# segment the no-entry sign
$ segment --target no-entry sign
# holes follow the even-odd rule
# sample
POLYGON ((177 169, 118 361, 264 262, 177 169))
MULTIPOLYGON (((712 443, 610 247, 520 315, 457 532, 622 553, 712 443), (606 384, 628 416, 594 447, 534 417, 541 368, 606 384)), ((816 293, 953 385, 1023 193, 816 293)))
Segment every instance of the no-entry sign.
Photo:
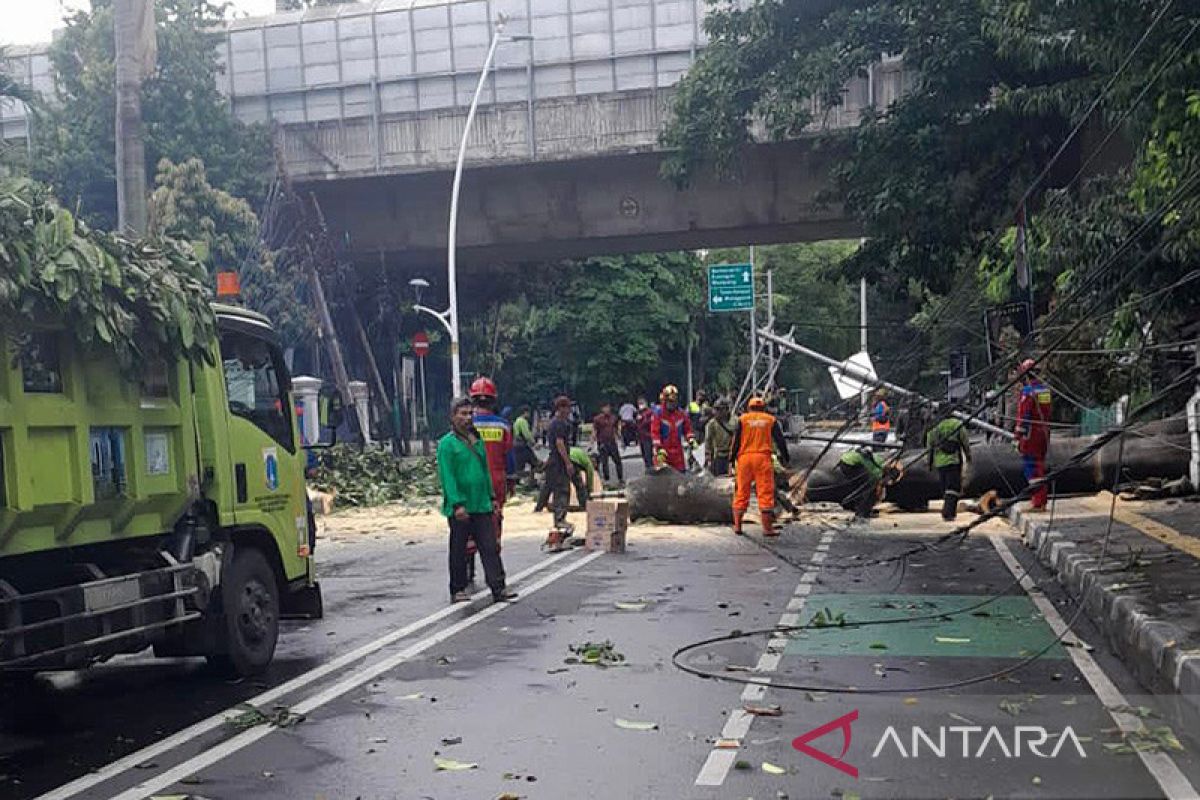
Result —
POLYGON ((423 358, 427 356, 430 350, 430 342, 427 334, 423 331, 418 331, 413 335, 412 342, 413 353, 419 358, 423 358))

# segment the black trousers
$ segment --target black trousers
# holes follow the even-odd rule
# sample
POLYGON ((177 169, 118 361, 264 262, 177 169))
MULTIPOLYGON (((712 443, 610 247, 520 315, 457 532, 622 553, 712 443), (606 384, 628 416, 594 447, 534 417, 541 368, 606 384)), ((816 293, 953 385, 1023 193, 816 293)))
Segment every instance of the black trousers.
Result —
POLYGON ((729 475, 729 461, 728 457, 715 457, 710 464, 710 472, 715 476, 725 476, 729 475))
POLYGON ((608 462, 611 459, 615 467, 616 476, 619 481, 623 481, 623 468, 620 450, 618 443, 615 440, 611 442, 598 443, 598 452, 599 464, 603 478, 606 482, 609 478, 608 462))
POLYGON ((961 496, 962 463, 937 468, 943 496, 942 516, 946 520, 952 520, 956 518, 958 501, 961 496))
POLYGON ((526 467, 529 467, 529 471, 528 476, 531 480, 535 480, 534 476, 537 469, 541 468, 541 463, 532 448, 525 444, 515 444, 513 451, 515 463, 515 469, 518 476, 522 475, 526 471, 526 467))
POLYGON ((654 470, 654 451, 652 439, 640 439, 639 443, 644 464, 647 471, 654 470))
POLYGON ((629 446, 633 444, 637 441, 638 436, 636 428, 633 424, 626 424, 622 426, 621 435, 624 446, 629 446))
MULTIPOLYGON (((538 506, 544 506, 548 500, 553 514, 555 528, 561 528, 566 524, 572 481, 552 453, 546 464, 543 484, 538 501, 538 506)), ((578 493, 582 483, 577 479, 581 472, 577 467, 575 471, 576 478, 575 485, 578 493)))
POLYGON ((504 568, 496 543, 493 513, 469 514, 465 521, 450 516, 449 567, 451 596, 466 589, 468 584, 467 545, 469 539, 474 540, 484 570, 486 583, 495 595, 505 588, 506 580, 504 568))

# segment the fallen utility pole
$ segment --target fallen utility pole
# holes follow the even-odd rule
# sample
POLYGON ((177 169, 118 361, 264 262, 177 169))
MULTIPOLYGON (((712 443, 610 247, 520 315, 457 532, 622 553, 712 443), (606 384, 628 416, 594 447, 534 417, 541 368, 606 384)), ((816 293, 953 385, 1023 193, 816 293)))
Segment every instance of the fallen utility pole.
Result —
MULTIPOLYGON (((852 364, 840 362, 819 352, 795 342, 790 331, 787 337, 777 335, 771 330, 764 328, 758 330, 758 338, 775 344, 782 348, 808 356, 866 385, 885 388, 899 395, 932 404, 937 402, 905 387, 882 380, 852 364)), ((952 411, 952 415, 972 427, 1012 440, 1014 436, 1011 432, 959 411, 952 411)))

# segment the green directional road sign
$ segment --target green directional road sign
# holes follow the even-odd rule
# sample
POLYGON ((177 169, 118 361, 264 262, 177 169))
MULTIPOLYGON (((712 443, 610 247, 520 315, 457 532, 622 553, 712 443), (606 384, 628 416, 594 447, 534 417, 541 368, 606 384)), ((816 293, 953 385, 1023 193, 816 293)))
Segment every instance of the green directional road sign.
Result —
POLYGON ((753 266, 747 262, 740 264, 726 264, 710 265, 708 274, 709 294, 709 312, 719 312, 747 311, 754 309, 754 293, 753 266))

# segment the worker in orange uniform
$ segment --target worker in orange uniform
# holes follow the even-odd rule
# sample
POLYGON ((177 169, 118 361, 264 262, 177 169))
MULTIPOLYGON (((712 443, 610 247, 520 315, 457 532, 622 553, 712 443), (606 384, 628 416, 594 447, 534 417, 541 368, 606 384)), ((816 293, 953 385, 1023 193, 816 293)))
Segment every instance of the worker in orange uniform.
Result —
POLYGON ((748 411, 740 417, 731 443, 730 461, 735 470, 735 491, 733 503, 734 534, 741 535, 744 515, 749 506, 751 485, 755 485, 762 522, 764 536, 777 536, 778 532, 774 529, 774 480, 773 445, 777 447, 781 463, 790 466, 790 459, 782 427, 774 416, 766 412, 765 400, 758 396, 752 396, 748 402, 748 411))

